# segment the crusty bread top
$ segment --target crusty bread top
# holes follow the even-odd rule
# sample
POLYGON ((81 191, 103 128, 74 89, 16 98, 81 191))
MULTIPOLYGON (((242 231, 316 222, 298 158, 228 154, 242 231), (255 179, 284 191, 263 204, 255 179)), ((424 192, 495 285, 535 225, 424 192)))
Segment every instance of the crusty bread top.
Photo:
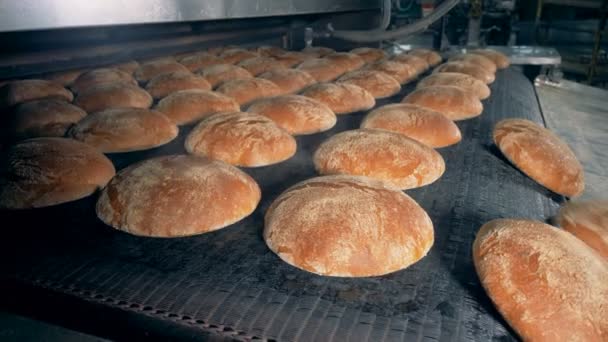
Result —
POLYGON ((261 193, 258 184, 249 176, 240 170, 225 163, 195 156, 177 155, 169 155, 146 160, 121 170, 102 193, 97 203, 96 210, 98 217, 106 223, 116 228, 135 235, 161 237, 172 237, 194 235, 216 230, 236 222, 252 213, 259 202, 261 193))
POLYGON ((469 119, 480 115, 483 110, 483 106, 476 95, 459 87, 451 86, 431 86, 420 88, 407 95, 402 101, 404 103, 410 103, 431 109, 441 113, 454 121, 469 119))
POLYGON ((383 60, 370 64, 365 69, 378 71, 383 72, 392 77, 400 83, 404 84, 416 77, 417 73, 415 69, 412 65, 395 61, 387 60, 383 60))
POLYGON ((276 61, 282 64, 287 67, 293 67, 299 64, 308 59, 316 58, 309 55, 305 53, 296 51, 289 51, 282 54, 274 56, 273 57, 276 61))
POLYGON ((397 80, 386 73, 381 71, 364 69, 349 72, 340 77, 337 82, 357 85, 366 90, 377 99, 389 97, 398 93, 401 89, 400 83, 397 80))
POLYGON ((375 106, 375 99, 368 91, 356 85, 347 83, 318 83, 303 90, 302 95, 312 98, 325 104, 336 114, 347 114, 372 108, 375 106))
POLYGON ((356 70, 364 66, 365 64, 365 60, 357 54, 345 52, 335 52, 322 57, 331 61, 332 61, 346 72, 356 70))
POLYGON ((445 170, 445 163, 440 154, 431 148, 404 135, 385 130, 371 129, 360 129, 341 132, 323 142, 314 153, 313 160, 316 170, 322 174, 346 174, 366 176, 384 181, 399 189, 409 189, 427 185, 437 180, 445 170))
POLYGON ((153 98, 158 99, 162 98, 176 91, 192 89, 207 90, 211 90, 211 85, 205 78, 188 72, 173 72, 175 73, 162 74, 152 79, 147 83, 145 88, 148 93, 153 96, 153 98))
POLYGON ((497 67, 493 60, 479 54, 459 54, 449 58, 449 61, 462 61, 470 63, 481 66, 489 72, 494 73, 497 71, 497 67))
POLYGON ((144 63, 140 65, 138 69, 134 72, 134 76, 138 82, 146 82, 155 77, 163 74, 177 72, 188 72, 189 70, 183 65, 174 60, 158 60, 144 63))
POLYGON ((238 63, 238 67, 239 66, 245 69, 255 76, 274 69, 286 69, 287 67, 282 64, 277 62, 277 60, 271 57, 252 57, 254 58, 245 59, 238 63))
POLYGON ((233 98, 240 105, 244 105, 258 99, 276 96, 280 95, 284 93, 277 85, 267 79, 257 78, 251 78, 247 79, 241 79, 228 81, 221 84, 217 91, 228 96, 233 98))
POLYGON ((420 88, 432 86, 455 86, 474 93, 480 100, 488 98, 491 94, 490 88, 483 82, 469 75, 455 72, 440 72, 428 76, 419 81, 416 88, 420 88))
POLYGON ((425 59, 430 66, 435 66, 442 62, 442 58, 440 54, 433 50, 420 48, 417 48, 412 50, 408 52, 408 54, 425 59))
POLYGON ((113 177, 115 170, 111 161, 93 147, 71 139, 59 138, 36 138, 23 141, 10 147, 4 156, 0 165, 0 208, 17 209, 44 207, 72 201, 88 196, 104 186, 113 177))
POLYGON ((87 71, 86 69, 71 69, 73 70, 62 71, 50 73, 45 75, 44 79, 61 85, 65 87, 69 86, 83 73, 87 71))
POLYGON ((63 100, 69 102, 73 102, 73 94, 62 86, 56 83, 45 80, 27 79, 29 80, 21 80, 11 81, 1 86, 0 87, 0 108, 12 107, 21 103, 34 100, 45 99, 54 99, 63 100))
POLYGON ((310 74, 302 70, 294 69, 274 69, 257 76, 260 78, 266 79, 276 84, 282 91, 282 92, 287 94, 296 93, 309 86, 318 82, 310 75, 310 74))
POLYGON ((468 52, 471 54, 477 54, 482 55, 490 59, 496 64, 497 68, 502 69, 507 68, 510 64, 509 56, 508 58, 506 55, 495 50, 489 49, 478 49, 480 50, 475 50, 468 52))
POLYGON ((19 105, 15 108, 13 118, 13 137, 20 140, 23 139, 39 137, 61 137, 65 135, 67 128, 85 117, 88 114, 80 108, 63 101, 52 99, 45 99, 26 102, 19 105))
POLYGON ((259 167, 274 164, 285 160, 293 156, 296 151, 296 141, 289 133, 278 126, 270 119, 264 116, 252 113, 236 112, 232 113, 224 113, 213 115, 200 122, 189 134, 185 143, 185 148, 189 153, 206 156, 210 158, 224 161, 233 165, 248 167, 259 167))
POLYGON ((497 123, 494 129, 494 141, 505 156, 522 171, 540 184, 557 193, 571 197, 575 197, 582 194, 584 190, 584 173, 581 165, 569 146, 551 131, 531 121, 523 119, 506 119, 497 123))
POLYGON ((416 75, 426 72, 430 67, 429 63, 423 58, 416 56, 408 54, 399 54, 392 57, 391 60, 400 63, 408 65, 414 68, 416 75))
POLYGON ((264 238, 270 249, 286 262, 304 270, 322 275, 344 277, 360 277, 381 275, 405 268, 422 258, 432 246, 434 239, 432 222, 424 210, 407 195, 371 178, 339 175, 313 178, 294 185, 282 194, 272 203, 265 216, 264 238))
POLYGON ((565 230, 573 234, 599 253, 601 255, 608 260, 608 200, 588 200, 586 201, 571 201, 561 208, 557 217, 558 224, 565 230))
POLYGON ((233 48, 231 49, 227 49, 222 52, 219 56, 225 63, 230 64, 236 64, 246 59, 257 57, 261 56, 255 52, 239 48, 233 48))
POLYGON ((107 66, 110 68, 118 69, 128 73, 128 74, 133 75, 133 74, 138 67, 139 69, 139 64, 137 61, 133 60, 129 60, 127 61, 121 62, 107 66))
POLYGON ((344 67, 331 60, 324 58, 314 58, 306 60, 297 66, 297 69, 305 71, 311 75, 318 82, 325 82, 334 80, 344 73, 346 71, 344 67))
POLYGON ((109 68, 99 68, 83 73, 75 80, 71 86, 71 90, 75 93, 79 93, 95 86, 103 84, 118 83, 125 83, 135 85, 137 85, 137 81, 128 73, 119 69, 109 68))
POLYGON ((452 120, 440 113, 420 106, 409 104, 390 104, 378 108, 370 112, 364 119, 360 128, 382 129, 402 134, 429 146, 434 148, 438 148, 448 146, 457 143, 461 140, 461 134, 459 129, 452 120))
POLYGON ((187 67, 190 71, 194 72, 207 67, 211 66, 226 63, 222 59, 208 53, 203 52, 199 52, 194 54, 191 54, 180 59, 179 60, 180 63, 187 67))
POLYGON ((94 86, 78 94, 77 98, 75 99, 74 104, 80 107, 90 113, 111 108, 149 108, 153 101, 152 96, 139 86, 123 83, 108 83, 94 86))
POLYGON ((467 74, 487 84, 493 83, 495 79, 495 74, 487 70, 480 65, 476 64, 466 61, 450 61, 436 67, 433 71, 433 73, 450 72, 462 73, 467 74))
POLYGON ((608 335, 608 263, 574 236, 564 231, 536 221, 507 219, 498 219, 486 223, 478 233, 473 246, 473 258, 478 275, 486 291, 506 320, 525 341, 586 341, 607 341, 608 335))
POLYGON ((349 52, 359 56, 367 63, 371 63, 388 57, 388 55, 383 49, 364 47, 356 48, 349 52))
POLYGON ((243 68, 235 65, 229 64, 218 64, 205 68, 197 73, 204 77, 211 85, 214 88, 226 81, 232 80, 253 78, 252 74, 243 68))
POLYGON ((280 55, 286 52, 284 49, 276 46, 258 46, 260 47, 255 47, 251 49, 253 51, 264 57, 273 57, 279 55, 280 55))
POLYGON ((318 57, 322 57, 324 56, 335 52, 336 51, 332 49, 327 47, 315 46, 317 47, 308 47, 304 48, 301 52, 305 53, 311 56, 318 57))
POLYGON ((155 109, 163 113, 176 124, 181 125, 195 122, 209 115, 222 112, 230 112, 237 111, 241 108, 236 101, 230 97, 217 92, 193 89, 175 92, 161 100, 156 106, 155 109))

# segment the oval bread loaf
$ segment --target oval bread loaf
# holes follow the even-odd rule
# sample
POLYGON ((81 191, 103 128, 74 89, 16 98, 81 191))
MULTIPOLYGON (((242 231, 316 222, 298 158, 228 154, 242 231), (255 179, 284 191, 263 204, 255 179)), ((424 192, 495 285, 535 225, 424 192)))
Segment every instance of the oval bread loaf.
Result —
POLYGON ((16 107, 13 114, 13 137, 18 140, 40 137, 63 137, 69 127, 85 117, 88 114, 82 109, 64 101, 49 99, 43 100, 36 100, 23 103, 16 107))
POLYGON ((398 93, 401 89, 400 83, 397 80, 385 73, 380 71, 363 69, 361 70, 352 71, 340 77, 337 82, 342 83, 354 84, 368 91, 374 98, 379 99, 389 97, 398 93))
POLYGON ((90 113, 100 111, 111 108, 149 108, 153 101, 152 97, 145 90, 134 85, 123 83, 110 83, 94 86, 78 94, 77 98, 75 99, 74 104, 80 107, 90 113))
POLYGON ((234 99, 220 93, 209 91, 192 89, 175 92, 164 98, 156 105, 155 109, 163 113, 171 120, 178 125, 183 125, 192 123, 198 121, 207 116, 217 113, 239 111, 240 107, 234 99))
POLYGON ((267 79, 257 78, 252 78, 248 79, 243 79, 224 82, 216 91, 232 98, 240 105, 244 105, 252 102, 258 99, 277 96, 285 93, 277 85, 267 79))
POLYGON ((54 99, 72 102, 73 98, 73 94, 62 86, 56 83, 45 80, 27 79, 29 80, 22 80, 12 81, 0 86, 0 108, 12 107, 21 103, 34 100, 47 99, 54 99))
POLYGON ((490 88, 483 82, 467 74, 451 72, 442 72, 429 75, 418 82, 417 88, 421 88, 433 86, 455 86, 471 92, 477 96, 481 100, 488 98, 491 94, 490 88))
POLYGON ((325 104, 336 114, 347 114, 370 109, 374 107, 376 102, 373 96, 366 90, 356 85, 347 83, 319 83, 306 88, 302 93, 302 95, 309 97, 325 104))
POLYGON ((150 80, 146 85, 146 90, 153 98, 158 99, 163 98, 177 91, 193 89, 206 90, 211 90, 211 86, 208 81, 204 78, 188 72, 173 72, 175 73, 162 74, 150 80))
POLYGON ((468 119, 479 116, 483 110, 483 106, 476 95, 459 87, 451 86, 431 86, 420 88, 407 95, 401 102, 408 103, 421 106, 441 113, 450 119, 456 121, 468 119))
POLYGON ((557 223, 565 230, 571 233, 584 242, 608 260, 608 201, 604 200, 589 200, 585 201, 569 202, 560 209, 557 219, 557 223))

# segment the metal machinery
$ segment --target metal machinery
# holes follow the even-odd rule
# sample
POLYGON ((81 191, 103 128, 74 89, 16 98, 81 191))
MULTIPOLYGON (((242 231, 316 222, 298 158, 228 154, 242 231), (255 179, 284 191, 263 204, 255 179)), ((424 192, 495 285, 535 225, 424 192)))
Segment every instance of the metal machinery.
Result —
MULTIPOLYGON (((246 170, 262 187, 263 199, 254 215, 226 229, 194 237, 173 239, 145 239, 114 231, 95 219, 93 197, 59 206, 32 211, 0 212, 4 235, 0 240, 0 275, 4 308, 112 339, 216 340, 381 341, 397 340, 482 341, 511 341, 515 337, 482 289, 472 264, 471 244, 480 225, 497 217, 524 217, 543 220, 553 214, 564 199, 545 190, 510 165, 492 143, 491 132, 496 121, 512 115, 544 123, 533 85, 516 67, 499 72, 481 118, 458 123, 464 140, 454 147, 440 150, 448 169, 442 178, 432 185, 407 192, 432 216, 436 239, 430 254, 408 269, 381 277, 357 279, 321 277, 287 266, 266 247, 261 236, 264 212, 272 200, 290 185, 315 175, 310 156, 321 141, 337 132, 358 127, 365 112, 342 117, 330 132, 297 138, 297 156, 279 165, 246 170)), ((388 2, 365 0, 223 0, 115 0, 93 1, 45 0, 0 0, 0 41, 4 50, 0 58, 0 80, 34 76, 67 69, 92 67, 133 59, 141 59, 229 44, 249 46, 268 44, 297 50, 309 44, 346 49, 360 45, 381 46, 394 53, 418 44, 446 48, 445 55, 467 49, 458 45, 467 41, 474 45, 513 43, 510 26, 514 1, 446 1, 436 5, 434 1, 403 1, 388 2), (458 22, 463 22, 455 32, 449 29, 458 22)), ((509 54, 514 64, 558 65, 561 59, 553 49, 521 46, 496 47, 509 54)), ((192 127, 186 125, 172 143, 150 151, 109 155, 117 169, 151 156, 183 152, 183 139, 192 127)), ((416 85, 412 81, 401 93, 378 104, 397 102, 416 85)))

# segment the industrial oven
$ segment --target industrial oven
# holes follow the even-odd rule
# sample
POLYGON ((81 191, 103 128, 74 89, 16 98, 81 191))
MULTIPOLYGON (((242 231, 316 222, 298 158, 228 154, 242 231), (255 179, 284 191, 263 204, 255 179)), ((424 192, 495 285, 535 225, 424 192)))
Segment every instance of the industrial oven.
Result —
MULTIPOLYGON (((95 217, 95 196, 47 208, 0 212, 2 225, 0 269, 4 308, 110 339, 322 341, 508 341, 517 339, 482 288, 472 263, 472 243, 481 224, 496 218, 523 217, 542 221, 554 214, 564 199, 540 186, 509 164, 491 140, 493 127, 501 118, 520 117, 545 125, 531 78, 518 65, 498 71, 481 117, 457 123, 463 135, 460 144, 438 150, 447 165, 444 176, 431 185, 407 191, 428 213, 434 225, 435 243, 427 256, 407 269, 379 277, 359 278, 323 277, 287 265, 268 249, 262 237, 265 211, 279 194, 297 182, 316 176, 312 155, 321 142, 338 132, 358 128, 367 111, 341 116, 331 131, 296 137, 298 147, 295 156, 277 165, 242 169, 259 183, 263 195, 257 210, 244 220, 216 232, 189 237, 166 239, 135 237, 110 228, 95 217)), ((344 51, 367 45, 395 54, 416 47, 442 49, 444 56, 460 51, 459 43, 481 44, 477 16, 464 24, 465 32, 455 39, 457 18, 451 11, 460 1, 448 1, 302 0, 134 0, 130 1, 0 0, 0 38, 3 49, 0 59, 0 80, 42 77, 66 70, 87 69, 133 60, 143 60, 230 45, 252 47, 267 45, 296 51, 309 46, 325 46, 344 51), (407 25, 411 30, 383 36, 392 19, 393 26, 407 25), (421 13, 433 20, 420 24, 421 13)), ((145 151, 107 154, 117 170, 155 156, 184 153, 184 140, 194 125, 180 126, 178 138, 166 145, 145 151)), ((541 64, 548 80, 556 76, 550 66, 561 62, 553 49, 498 46, 517 64, 541 64)), ((377 101, 376 107, 397 102, 416 88, 417 79, 405 85, 397 95, 377 101)), ((513 10, 508 1, 492 2, 492 20, 499 21, 513 10)), ((512 32, 503 32, 495 44, 508 44, 512 32)), ((467 12, 478 2, 466 2, 467 12)))

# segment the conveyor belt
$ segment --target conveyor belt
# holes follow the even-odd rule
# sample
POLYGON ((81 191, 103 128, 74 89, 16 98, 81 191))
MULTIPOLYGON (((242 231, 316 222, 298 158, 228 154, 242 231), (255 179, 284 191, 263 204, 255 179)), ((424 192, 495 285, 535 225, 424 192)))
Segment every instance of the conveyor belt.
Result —
MULTIPOLYGON (((385 276, 360 279, 322 277, 301 271, 283 262, 266 247, 262 238, 263 214, 273 199, 290 185, 315 175, 310 155, 324 139, 340 131, 357 127, 365 113, 339 117, 337 126, 329 132, 297 138, 299 146, 296 156, 286 162, 273 166, 245 170, 259 182, 263 192, 262 202, 254 214, 241 222, 223 230, 195 237, 172 239, 157 239, 136 237, 108 228, 94 217, 94 198, 42 210, 2 213, 3 231, 0 256, 0 271, 5 281, 77 298, 94 313, 115 307, 155 321, 197 329, 239 339, 262 339, 310 341, 390 341, 510 341, 513 335, 496 311, 480 286, 471 260, 471 246, 476 232, 485 221, 502 217, 521 217, 543 220, 555 212, 561 197, 553 195, 508 164, 492 144, 491 133, 495 122, 507 117, 520 117, 542 122, 532 84, 519 72, 510 69, 499 72, 481 117, 458 123, 464 139, 458 145, 439 150, 446 162, 447 172, 435 184, 407 192, 427 210, 435 226, 436 241, 428 256, 408 269, 385 276)), ((163 154, 183 153, 184 134, 192 127, 182 127, 180 138, 166 146, 150 151, 110 156, 119 169, 137 160, 163 154)), ((399 95, 380 104, 399 100, 413 88, 411 84, 399 95)), ((101 320, 102 329, 113 329, 101 320)))

